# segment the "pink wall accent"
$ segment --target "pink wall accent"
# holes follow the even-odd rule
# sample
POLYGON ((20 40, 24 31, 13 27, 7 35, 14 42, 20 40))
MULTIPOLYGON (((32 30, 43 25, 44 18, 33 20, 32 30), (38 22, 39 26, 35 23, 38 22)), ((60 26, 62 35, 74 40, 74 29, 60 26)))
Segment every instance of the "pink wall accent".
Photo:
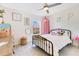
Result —
POLYGON ((50 31, 50 26, 49 21, 46 17, 42 20, 41 24, 42 23, 41 25, 42 29, 42 34, 48 34, 50 31))

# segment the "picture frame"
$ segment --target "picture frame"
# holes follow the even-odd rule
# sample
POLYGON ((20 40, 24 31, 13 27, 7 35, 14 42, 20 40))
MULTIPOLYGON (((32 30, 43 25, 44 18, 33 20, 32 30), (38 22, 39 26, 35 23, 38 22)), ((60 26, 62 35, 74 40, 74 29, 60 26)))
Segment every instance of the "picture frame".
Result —
POLYGON ((25 28, 25 34, 30 34, 31 31, 29 27, 25 28))
POLYGON ((29 26, 30 25, 30 21, 29 17, 24 17, 24 24, 25 26, 29 26))
POLYGON ((22 19, 22 14, 17 12, 12 12, 12 20, 15 21, 21 21, 22 19))

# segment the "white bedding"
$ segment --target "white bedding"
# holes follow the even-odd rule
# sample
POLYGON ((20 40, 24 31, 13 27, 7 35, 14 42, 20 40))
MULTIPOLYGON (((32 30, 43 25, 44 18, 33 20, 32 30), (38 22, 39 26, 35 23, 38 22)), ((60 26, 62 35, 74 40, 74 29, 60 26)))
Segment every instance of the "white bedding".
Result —
POLYGON ((47 39, 53 43, 53 45, 54 53, 58 54, 59 50, 60 50, 65 46, 70 43, 72 43, 72 42, 68 36, 66 35, 59 36, 55 35, 47 34, 43 34, 45 35, 40 35, 43 37, 47 39))

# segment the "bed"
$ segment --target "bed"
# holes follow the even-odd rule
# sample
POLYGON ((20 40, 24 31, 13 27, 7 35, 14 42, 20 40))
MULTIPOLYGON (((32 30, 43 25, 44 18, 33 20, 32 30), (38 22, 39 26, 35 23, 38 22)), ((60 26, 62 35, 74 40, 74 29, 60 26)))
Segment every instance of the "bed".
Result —
POLYGON ((54 56, 58 56, 59 55, 59 51, 69 44, 73 43, 72 42, 71 35, 71 31, 66 29, 55 29, 51 30, 49 34, 42 34, 38 35, 38 34, 32 36, 32 44, 33 44, 40 48, 44 51, 49 55, 54 56))

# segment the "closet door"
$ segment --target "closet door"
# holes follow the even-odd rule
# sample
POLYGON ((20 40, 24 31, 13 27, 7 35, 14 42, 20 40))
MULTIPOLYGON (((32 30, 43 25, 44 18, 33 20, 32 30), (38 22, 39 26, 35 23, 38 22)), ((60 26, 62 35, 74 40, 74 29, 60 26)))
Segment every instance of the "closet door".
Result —
POLYGON ((41 24, 42 22, 41 26, 42 28, 41 27, 42 31, 42 34, 48 34, 50 31, 50 26, 49 21, 46 17, 42 20, 41 24))

